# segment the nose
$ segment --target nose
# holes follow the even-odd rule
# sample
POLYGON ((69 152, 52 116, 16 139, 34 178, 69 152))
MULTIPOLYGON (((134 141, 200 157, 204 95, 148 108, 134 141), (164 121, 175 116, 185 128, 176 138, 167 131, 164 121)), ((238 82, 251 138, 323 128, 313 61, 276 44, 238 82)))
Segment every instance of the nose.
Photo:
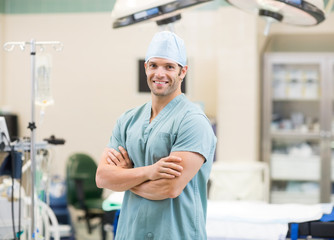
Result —
POLYGON ((158 78, 161 78, 165 76, 165 69, 163 67, 159 67, 156 69, 156 73, 155 73, 158 78))

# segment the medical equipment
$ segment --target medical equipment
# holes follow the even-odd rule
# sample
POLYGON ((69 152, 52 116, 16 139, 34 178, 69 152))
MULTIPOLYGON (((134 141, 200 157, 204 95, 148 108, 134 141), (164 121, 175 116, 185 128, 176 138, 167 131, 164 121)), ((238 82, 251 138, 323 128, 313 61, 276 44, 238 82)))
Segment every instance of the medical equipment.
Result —
MULTIPOLYGON (((271 24, 275 22, 281 22, 283 23, 301 26, 309 26, 316 25, 320 23, 325 20, 324 0, 227 0, 230 4, 245 11, 258 15, 265 19, 267 23, 264 32, 265 35, 268 35, 271 24)), ((333 1, 329 1, 326 7, 331 9, 333 5, 333 1)))
POLYGON ((35 88, 36 86, 36 91, 35 104, 39 106, 41 106, 41 115, 43 116, 46 107, 53 104, 54 100, 52 96, 51 87, 51 56, 52 55, 43 53, 41 54, 36 55, 36 64, 35 71, 36 81, 35 88))
POLYGON ((12 51, 17 45, 22 51, 25 50, 26 45, 30 45, 31 65, 31 121, 28 126, 31 132, 30 141, 30 147, 31 169, 31 233, 30 237, 35 238, 36 229, 35 228, 35 188, 36 162, 36 157, 35 134, 36 129, 35 118, 35 96, 36 88, 35 90, 36 74, 35 70, 36 68, 36 47, 38 46, 42 48, 47 45, 52 45, 56 51, 62 50, 63 46, 61 42, 57 41, 36 41, 32 38, 30 42, 9 42, 5 43, 3 47, 7 51, 12 51))
POLYGON ((22 157, 20 152, 17 152, 13 150, 11 150, 9 154, 5 158, 0 167, 0 176, 7 175, 13 177, 11 178, 20 179, 21 177, 22 161, 22 157))
POLYGON ((269 168, 266 163, 257 161, 238 161, 218 161, 214 162, 210 176, 209 200, 220 200, 231 201, 235 200, 260 201, 269 202, 269 168))
POLYGON ((13 113, 7 112, 1 112, 0 110, 0 117, 4 117, 5 119, 8 131, 8 132, 10 139, 11 142, 16 140, 17 139, 19 135, 18 120, 18 115, 13 113))
MULTIPOLYGON (((213 164, 212 171, 210 176, 211 184, 207 212, 207 223, 206 225, 208 240, 238 239, 241 240, 285 240, 291 223, 300 223, 304 229, 303 223, 308 222, 317 221, 322 218, 325 214, 330 214, 333 209, 333 204, 274 204, 268 203, 269 197, 269 169, 266 163, 262 162, 240 161, 218 161, 213 164)), ((320 226, 314 222, 315 225, 323 230, 327 227, 328 223, 324 223, 320 226)), ((325 235, 317 235, 313 232, 314 237, 325 235)), ((334 220, 334 216, 332 216, 332 221, 334 220)), ((302 235, 305 231, 299 233, 302 235)), ((331 233, 327 230, 327 234, 331 233)))
POLYGON ((112 13, 113 24, 113 28, 118 28, 123 27, 142 22, 148 20, 155 20, 158 25, 166 25, 174 22, 181 19, 180 13, 185 9, 199 4, 209 2, 213 0, 166 0, 151 0, 147 1, 137 0, 118 0, 115 4, 112 13))
MULTIPOLYGON (((0 199, 0 204, 1 208, 0 215, 0 239, 14 239, 13 234, 13 220, 14 222, 14 226, 17 232, 24 231, 25 226, 27 222, 26 221, 27 211, 23 211, 21 215, 21 225, 19 229, 19 215, 18 213, 20 208, 26 210, 27 208, 24 201, 13 201, 9 200, 11 193, 7 193, 7 197, 4 197, 5 191, 9 192, 12 188, 12 183, 11 179, 4 179, 3 183, 0 190, 1 194, 0 199), (13 213, 14 219, 12 219, 12 206, 15 213, 13 213)), ((14 186, 15 192, 14 194, 15 198, 18 198, 18 191, 19 185, 17 181, 14 181, 14 186)))
POLYGON ((9 145, 10 141, 10 139, 5 118, 0 116, 0 150, 3 150, 6 145, 9 145))
POLYGON ((328 238, 333 239, 334 235, 334 208, 330 214, 325 214, 322 216, 320 220, 303 222, 301 223, 293 223, 289 224, 289 228, 288 237, 291 237, 291 240, 296 240, 302 238, 308 239, 311 238, 328 238))
POLYGON ((119 217, 120 211, 122 204, 124 196, 124 192, 113 192, 103 201, 104 219, 103 225, 106 235, 108 231, 109 232, 113 232, 113 236, 115 239, 119 217))
POLYGON ((206 224, 208 240, 221 240, 228 239, 251 240, 285 240, 287 235, 290 223, 302 223, 316 221, 322 218, 326 214, 330 214, 333 208, 333 204, 317 204, 313 205, 297 204, 269 204, 264 202, 248 201, 208 201, 207 220, 207 224, 206 224))
MULTIPOLYGON (((26 197, 24 191, 20 190, 23 192, 22 201, 17 201, 11 202, 6 198, 0 195, 0 203, 1 207, 0 216, 0 239, 14 239, 12 229, 13 224, 11 220, 11 205, 14 204, 15 214, 14 212, 15 219, 14 221, 16 229, 22 233, 26 231, 29 224, 29 219, 27 210, 31 204, 30 198, 26 197), (17 211, 20 203, 23 210, 21 217, 21 224, 20 231, 18 228, 18 216, 17 211)), ((72 230, 70 225, 66 224, 60 224, 51 208, 47 204, 42 201, 38 199, 36 202, 36 206, 41 216, 39 220, 36 224, 38 235, 36 234, 34 239, 50 239, 51 237, 55 240, 59 240, 63 237, 70 237, 72 234, 72 230)), ((27 234, 23 234, 21 239, 26 239, 27 234)), ((5 179, 4 182, 11 182, 11 179, 5 179)), ((19 187, 17 182, 14 183, 19 187)))
MULTIPOLYGON (((19 218, 15 212, 17 205, 13 205, 16 201, 21 202, 18 206, 27 211, 28 205, 31 206, 31 199, 26 197, 25 190, 31 191, 31 186, 35 182, 28 178, 25 178, 29 176, 30 172, 26 173, 27 170, 31 169, 31 160, 29 159, 30 153, 30 142, 25 140, 26 141, 17 141, 13 143, 12 142, 10 146, 6 146, 3 151, 6 152, 10 152, 10 156, 11 158, 15 157, 14 168, 9 163, 13 162, 10 160, 4 160, 1 166, 1 175, 8 175, 11 177, 7 181, 4 179, 2 186, 8 185, 8 182, 12 181, 11 185, 12 189, 7 195, 10 196, 11 194, 12 212, 13 216, 11 220, 19 223, 15 223, 9 225, 13 227, 12 236, 14 232, 17 237, 22 234, 25 234, 26 236, 30 236, 28 239, 32 236, 28 228, 31 218, 29 214, 23 214, 19 218), (26 179, 25 183, 27 187, 23 187, 20 179, 20 184, 13 179, 21 177, 26 179), (24 163, 23 167, 20 166, 24 163), (21 185, 16 187, 15 185, 21 185), (14 171, 12 173, 12 168, 14 171), (19 227, 15 226, 18 225, 19 227)), ((35 143, 36 155, 40 154, 41 150, 45 150, 48 145, 44 142, 40 143, 35 143)), ((34 206, 34 212, 38 212, 37 206, 34 206)), ((33 222, 39 222, 42 220, 36 218, 33 222)), ((6 218, 0 219, 0 221, 6 220, 6 218)), ((19 216, 21 212, 19 209, 19 216)), ((32 210, 32 208, 28 208, 32 210)))

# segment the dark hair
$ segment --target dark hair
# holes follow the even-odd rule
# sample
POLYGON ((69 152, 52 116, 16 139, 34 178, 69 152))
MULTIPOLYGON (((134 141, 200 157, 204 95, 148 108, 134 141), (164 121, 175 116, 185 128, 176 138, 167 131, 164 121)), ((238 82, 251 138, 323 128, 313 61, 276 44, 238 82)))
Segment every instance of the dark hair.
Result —
POLYGON ((180 68, 179 74, 178 74, 180 77, 182 69, 183 68, 182 65, 178 64, 178 65, 180 68))

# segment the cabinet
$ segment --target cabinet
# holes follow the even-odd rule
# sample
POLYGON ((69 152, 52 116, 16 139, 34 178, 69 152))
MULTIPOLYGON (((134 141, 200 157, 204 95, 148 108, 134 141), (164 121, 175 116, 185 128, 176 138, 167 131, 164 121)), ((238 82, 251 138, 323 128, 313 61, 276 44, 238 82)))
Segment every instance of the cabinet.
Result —
POLYGON ((263 61, 262 107, 261 138, 261 159, 270 165, 270 202, 275 203, 308 203, 331 202, 334 194, 332 186, 334 179, 334 111, 333 107, 334 91, 334 53, 265 53, 263 61))

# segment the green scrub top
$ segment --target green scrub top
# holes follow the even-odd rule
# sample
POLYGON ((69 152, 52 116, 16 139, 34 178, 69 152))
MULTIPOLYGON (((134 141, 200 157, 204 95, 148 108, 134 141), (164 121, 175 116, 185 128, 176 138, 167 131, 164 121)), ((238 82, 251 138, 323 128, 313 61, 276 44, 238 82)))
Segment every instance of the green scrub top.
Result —
POLYGON ((135 194, 130 191, 126 191, 124 196, 116 236, 116 240, 134 240, 138 239, 151 240, 206 240, 206 232, 207 184, 212 165, 216 144, 216 138, 209 120, 198 106, 187 99, 183 93, 169 102, 150 123, 151 109, 151 102, 126 112, 118 120, 108 146, 117 150, 120 145, 126 149, 135 167, 151 165, 175 151, 186 151, 198 153, 205 157, 205 162, 197 173, 177 198, 154 201, 146 199, 135 194))

